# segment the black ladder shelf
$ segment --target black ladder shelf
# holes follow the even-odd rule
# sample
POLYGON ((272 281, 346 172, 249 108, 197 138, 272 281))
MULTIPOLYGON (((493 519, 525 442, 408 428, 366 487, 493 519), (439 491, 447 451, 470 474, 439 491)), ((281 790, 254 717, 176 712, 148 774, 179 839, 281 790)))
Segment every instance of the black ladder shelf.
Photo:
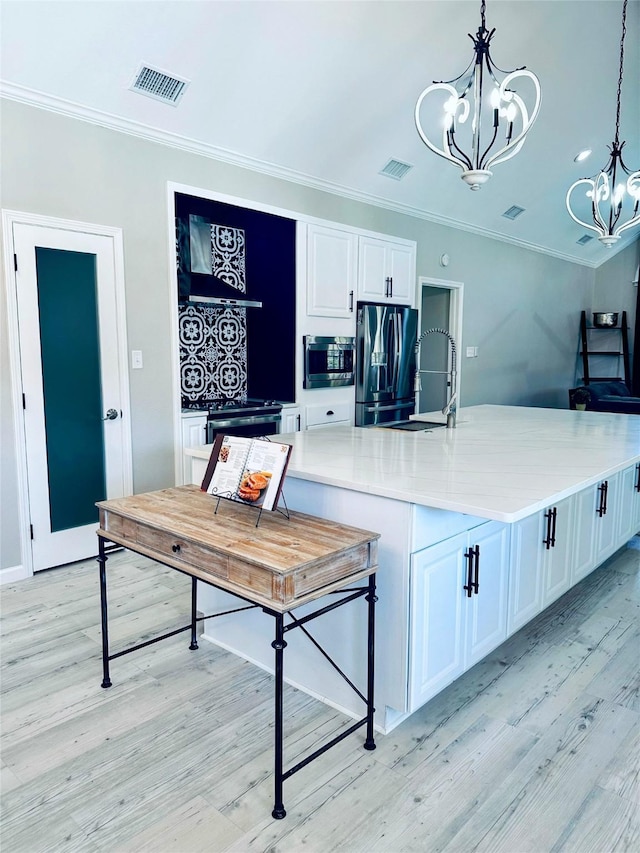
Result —
POLYGON ((582 310, 580 322, 581 355, 583 367, 583 384, 587 385, 594 381, 623 381, 630 389, 630 368, 629 345, 627 322, 627 312, 623 310, 621 325, 613 327, 600 327, 587 325, 586 312, 582 310), (602 357, 615 357, 616 370, 619 370, 619 360, 621 356, 623 360, 624 377, 618 376, 591 376, 589 362, 590 357, 602 357), (612 339, 616 338, 619 342, 617 349, 598 350, 589 347, 593 345, 591 335, 601 332, 608 332, 612 339))

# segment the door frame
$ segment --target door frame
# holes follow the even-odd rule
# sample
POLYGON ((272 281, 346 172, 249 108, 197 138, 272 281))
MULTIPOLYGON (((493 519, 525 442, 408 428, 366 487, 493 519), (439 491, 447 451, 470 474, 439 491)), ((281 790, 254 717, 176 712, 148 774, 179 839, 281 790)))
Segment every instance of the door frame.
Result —
MULTIPOLYGON (((109 238, 112 242, 114 269, 117 335, 118 339, 117 354, 120 394, 123 401, 130 401, 127 344, 123 236, 121 228, 74 221, 18 211, 2 209, 3 256, 6 290, 10 377, 17 473, 18 505, 20 532, 19 536, 22 562, 20 578, 12 571, 11 581, 33 576, 33 564, 30 533, 30 511, 27 472, 27 454, 22 399, 23 390, 21 368, 16 272, 14 262, 13 226, 18 225, 37 226, 65 231, 89 234, 109 238)), ((122 410, 123 432, 123 480, 127 495, 133 491, 131 426, 130 405, 122 410)))
MULTIPOLYGON (((418 336, 422 333, 422 295, 424 287, 431 287, 443 289, 450 291, 449 330, 455 340, 457 355, 457 409, 461 409, 461 383, 463 316, 463 306, 464 286, 463 282, 419 276, 418 281, 418 309, 419 313, 418 336)), ((451 357, 449 348, 449 370, 451 366, 450 361, 451 357)))

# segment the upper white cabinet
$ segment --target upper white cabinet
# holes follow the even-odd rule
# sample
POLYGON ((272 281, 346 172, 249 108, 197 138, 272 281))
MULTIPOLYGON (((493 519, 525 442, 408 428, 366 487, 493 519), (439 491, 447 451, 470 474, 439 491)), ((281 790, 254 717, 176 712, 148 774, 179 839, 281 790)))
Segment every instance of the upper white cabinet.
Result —
POLYGON ((307 232, 307 314, 311 316, 336 317, 343 318, 353 316, 357 279, 358 239, 357 234, 333 228, 309 224, 307 232))
POLYGON ((415 300, 416 260, 416 244, 409 241, 376 238, 367 236, 360 236, 358 251, 358 298, 362 300, 407 304, 413 305, 415 300))

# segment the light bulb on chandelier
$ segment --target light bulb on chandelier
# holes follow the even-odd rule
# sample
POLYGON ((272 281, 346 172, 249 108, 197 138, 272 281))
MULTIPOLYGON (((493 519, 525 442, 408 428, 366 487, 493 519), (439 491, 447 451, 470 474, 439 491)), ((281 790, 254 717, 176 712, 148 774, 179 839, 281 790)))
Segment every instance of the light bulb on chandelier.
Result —
POLYGON ((611 158, 605 168, 592 178, 582 178, 573 183, 566 194, 566 206, 571 217, 580 225, 598 233, 598 239, 605 247, 610 248, 619 240, 622 232, 640 223, 640 171, 631 171, 624 162, 622 153, 625 142, 620 143, 619 138, 621 87, 622 86, 626 24, 627 0, 623 4, 618 85, 615 135, 614 140, 609 148, 611 158), (575 210, 580 211, 580 203, 583 199, 580 193, 572 195, 577 187, 586 187, 586 197, 590 203, 591 222, 583 221, 575 210))
POLYGON ((521 150, 528 132, 538 115, 541 99, 539 79, 524 67, 508 72, 497 69, 490 56, 490 44, 496 29, 487 30, 485 23, 486 2, 481 0, 481 23, 475 37, 469 34, 474 44, 474 56, 470 64, 460 76, 448 81, 435 81, 420 94, 415 107, 415 122, 420 137, 430 150, 462 169, 461 179, 473 190, 479 190, 492 175, 491 167, 511 158, 521 150), (436 133, 442 133, 441 148, 429 140, 420 116, 427 101, 432 102, 438 97, 448 96, 441 106, 445 116, 436 133), (516 82, 528 81, 533 90, 533 104, 530 113, 523 98, 511 87, 516 82), (482 121, 489 129, 483 139, 482 121), (468 154, 461 147, 466 144, 470 147, 468 154), (505 75, 500 83, 496 74, 505 75), (491 86, 490 95, 484 90, 491 86), (504 135, 499 138, 501 129, 504 135))

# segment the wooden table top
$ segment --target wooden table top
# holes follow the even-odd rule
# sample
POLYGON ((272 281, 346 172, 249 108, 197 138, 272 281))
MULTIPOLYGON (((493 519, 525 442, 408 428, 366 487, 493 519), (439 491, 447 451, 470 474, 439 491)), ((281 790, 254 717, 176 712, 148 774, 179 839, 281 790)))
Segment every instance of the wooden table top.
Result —
POLYGON ((377 542, 379 534, 293 511, 288 519, 279 512, 263 512, 258 527, 256 510, 236 502, 221 500, 216 514, 217 500, 193 484, 99 502, 100 524, 98 535, 255 601, 280 610, 289 609, 375 572, 377 568, 377 542))

